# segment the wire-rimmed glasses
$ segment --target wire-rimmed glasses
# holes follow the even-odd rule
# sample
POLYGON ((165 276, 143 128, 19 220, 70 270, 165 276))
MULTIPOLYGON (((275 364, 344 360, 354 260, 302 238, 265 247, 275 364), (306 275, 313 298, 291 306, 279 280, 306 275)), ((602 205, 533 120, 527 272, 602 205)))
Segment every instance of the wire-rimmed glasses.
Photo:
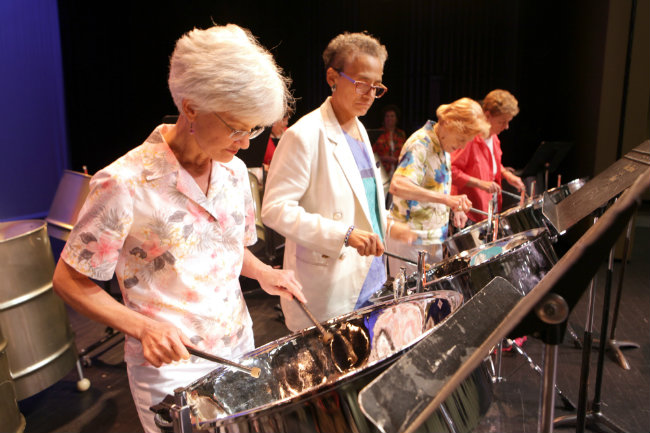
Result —
POLYGON ((264 131, 265 127, 258 127, 254 128, 249 131, 239 130, 233 128, 215 112, 211 112, 227 127, 231 130, 229 137, 233 140, 240 140, 248 136, 249 139, 253 139, 260 135, 264 131))

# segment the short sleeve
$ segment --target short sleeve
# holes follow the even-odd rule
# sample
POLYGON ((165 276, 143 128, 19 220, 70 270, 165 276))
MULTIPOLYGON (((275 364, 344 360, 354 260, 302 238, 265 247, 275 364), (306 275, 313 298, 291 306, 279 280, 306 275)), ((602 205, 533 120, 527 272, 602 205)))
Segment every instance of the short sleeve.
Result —
POLYGON ((426 147, 421 143, 419 139, 414 140, 410 140, 405 143, 401 153, 399 163, 394 174, 403 176, 409 179, 418 185, 421 185, 425 174, 426 154, 426 147))
POLYGON ((100 171, 90 181, 90 191, 80 213, 79 217, 60 256, 66 263, 81 273, 91 278, 106 281, 112 278, 121 251, 133 221, 133 203, 132 196, 125 183, 113 177, 106 171, 100 171))

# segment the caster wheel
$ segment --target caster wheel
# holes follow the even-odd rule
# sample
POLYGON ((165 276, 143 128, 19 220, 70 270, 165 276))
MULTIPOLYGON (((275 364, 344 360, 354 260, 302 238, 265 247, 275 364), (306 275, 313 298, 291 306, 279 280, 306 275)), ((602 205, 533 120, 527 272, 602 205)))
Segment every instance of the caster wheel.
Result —
POLYGON ((91 383, 88 378, 83 378, 77 382, 77 387, 78 391, 82 392, 87 391, 90 387, 91 383))

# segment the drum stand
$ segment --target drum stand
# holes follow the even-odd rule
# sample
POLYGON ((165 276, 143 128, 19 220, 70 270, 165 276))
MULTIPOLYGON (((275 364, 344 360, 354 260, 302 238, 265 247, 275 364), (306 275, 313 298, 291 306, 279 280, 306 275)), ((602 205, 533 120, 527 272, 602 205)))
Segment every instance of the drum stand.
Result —
MULTIPOLYGON (((501 374, 502 358, 503 340, 501 340, 496 347, 495 352, 496 362, 493 361, 490 355, 487 360, 491 368, 492 383, 499 383, 506 380, 501 374)), ((534 361, 522 347, 513 340, 508 340, 513 350, 527 361, 530 367, 535 371, 543 378, 544 376, 544 370, 538 365, 534 361)), ((576 410, 576 405, 562 392, 553 379, 552 387, 560 398, 563 404, 565 409, 571 411, 576 410)), ((545 359, 545 364, 549 364, 548 363, 545 359)))
POLYGON ((639 348, 640 344, 630 341, 620 341, 615 339, 615 334, 622 292, 625 269, 627 261, 633 224, 633 220, 632 218, 628 224, 623 250, 623 253, 615 303, 614 311, 612 321, 612 327, 609 340, 606 343, 606 348, 612 352, 616 360, 623 369, 629 370, 630 366, 621 349, 626 348, 639 348))
MULTIPOLYGON (((581 371, 579 397, 577 414, 556 418, 553 424, 557 427, 575 426, 578 433, 583 433, 586 427, 591 428, 602 425, 617 433, 626 432, 601 412, 601 394, 605 348, 603 344, 599 346, 594 398, 592 402, 591 410, 587 411, 588 380, 590 363, 590 356, 593 340, 592 332, 595 301, 595 278, 591 281, 588 312, 584 335, 581 371)), ((601 335, 607 335, 613 266, 614 246, 609 252, 608 266, 604 291, 603 309, 601 323, 601 335)))

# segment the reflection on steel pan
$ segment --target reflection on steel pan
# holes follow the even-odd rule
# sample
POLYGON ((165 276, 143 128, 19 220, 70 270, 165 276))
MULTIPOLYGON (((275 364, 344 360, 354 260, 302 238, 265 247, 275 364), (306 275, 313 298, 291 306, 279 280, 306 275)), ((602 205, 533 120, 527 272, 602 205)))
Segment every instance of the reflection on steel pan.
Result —
MULTIPOLYGON (((455 292, 433 292, 419 294, 378 304, 325 322, 323 326, 329 330, 342 332, 352 343, 358 359, 357 363, 343 367, 346 361, 344 350, 324 345, 319 331, 312 327, 265 345, 249 353, 242 364, 259 367, 263 371, 258 379, 253 379, 246 374, 224 366, 184 388, 190 406, 193 428, 197 430, 205 429, 222 432, 291 432, 378 431, 362 414, 357 401, 358 392, 417 342, 436 330, 436 325, 462 304, 462 296, 455 292)), ((479 369, 461 385, 445 404, 456 426, 467 432, 474 427, 491 402, 491 383, 484 369, 479 369)), ((449 431, 448 427, 440 413, 435 413, 421 431, 449 431)), ((157 414, 157 424, 162 424, 162 418, 157 414)))
MULTIPOLYGON (((549 231, 544 228, 538 228, 502 238, 498 240, 458 254, 432 266, 426 273, 425 291, 435 291, 446 290, 461 293, 465 299, 469 299, 495 277, 501 276, 526 295, 543 277, 558 260, 553 248, 549 231)), ((372 297, 371 301, 379 302, 393 295, 391 285, 386 285, 372 297)), ((416 287, 417 276, 413 275, 407 279, 407 293, 416 287)))

